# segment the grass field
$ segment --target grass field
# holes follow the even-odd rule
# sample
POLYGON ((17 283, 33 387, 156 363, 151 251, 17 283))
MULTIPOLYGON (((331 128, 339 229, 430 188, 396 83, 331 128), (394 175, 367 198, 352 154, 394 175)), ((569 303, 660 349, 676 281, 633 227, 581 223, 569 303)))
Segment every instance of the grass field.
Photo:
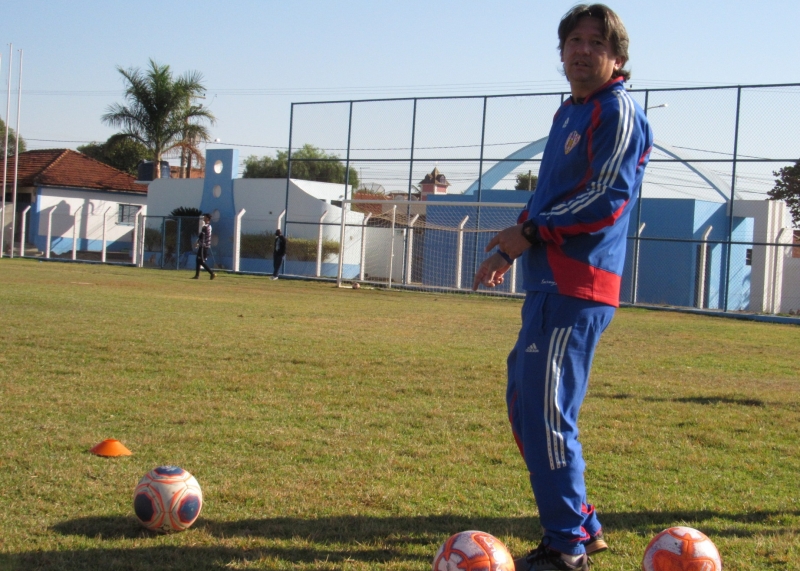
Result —
MULTIPOLYGON (((454 532, 477 528, 500 537, 516 556, 538 543, 539 524, 525 469, 506 421, 504 360, 517 332, 520 300, 362 289, 338 289, 329 284, 226 275, 194 282, 186 272, 1 259, 0 276, 0 569, 115 569, 428 570, 437 547, 454 532), (140 476, 160 464, 177 464, 195 474, 206 499, 199 521, 187 532, 162 537, 143 530, 132 516, 132 491, 140 476), (90 448, 105 438, 118 438, 135 454, 110 460, 89 454, 90 448)), ((619 311, 600 344, 581 422, 590 498, 597 505, 612 550, 595 557, 594 570, 636 570, 649 538, 666 527, 682 524, 701 529, 717 543, 727 570, 800 569, 800 327, 628 309, 619 311)))

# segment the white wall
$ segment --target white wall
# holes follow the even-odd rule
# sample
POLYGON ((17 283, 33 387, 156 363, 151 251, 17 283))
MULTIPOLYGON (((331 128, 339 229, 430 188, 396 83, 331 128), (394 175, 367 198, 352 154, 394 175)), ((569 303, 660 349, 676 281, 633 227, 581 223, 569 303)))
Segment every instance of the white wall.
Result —
POLYGON ((783 273, 783 293, 781 301, 781 313, 788 313, 792 311, 796 314, 800 314, 800 258, 793 258, 788 256, 784 258, 783 273))
MULTIPOLYGON (((233 183, 233 196, 235 212, 246 209, 242 221, 242 233, 273 233, 277 226, 279 217, 286 208, 287 214, 284 218, 287 238, 317 239, 319 234, 319 219, 327 211, 323 224, 323 239, 339 242, 341 235, 341 208, 329 203, 334 200, 339 200, 344 193, 345 185, 311 181, 290 180, 288 209, 286 203, 286 179, 235 179, 233 183)), ((151 217, 166 216, 174 209, 182 206, 199 208, 202 201, 204 179, 159 179, 150 183, 148 195, 148 213, 151 217)), ((360 248, 360 228, 347 227, 345 238, 347 244, 344 263, 349 264, 358 263, 360 248)), ((359 225, 363 220, 363 213, 348 212, 347 219, 349 225, 359 225)))
POLYGON ((160 178, 149 183, 147 200, 149 216, 169 216, 171 211, 180 207, 191 207, 200 208, 203 193, 204 179, 186 179, 160 178))
MULTIPOLYGON (((753 246, 749 309, 754 312, 773 313, 779 312, 782 306, 784 261, 783 248, 772 246, 753 246)), ((753 243, 773 243, 780 239, 784 243, 791 243, 791 217, 785 202, 769 200, 736 200, 734 204, 734 216, 753 218, 753 243)))
POLYGON ((132 193, 110 192, 54 188, 40 188, 34 205, 39 219, 37 235, 46 239, 51 209, 52 213, 51 239, 56 242, 59 237, 71 243, 74 225, 78 224, 77 238, 92 241, 103 241, 103 223, 105 218, 106 242, 123 241, 130 241, 132 237, 133 225, 118 224, 119 205, 133 205, 147 211, 147 195, 132 193))
POLYGON ((236 179, 233 188, 235 208, 237 212, 243 208, 247 211, 242 219, 242 232, 247 233, 257 233, 266 232, 272 234, 277 227, 278 218, 285 207, 286 197, 286 179, 236 179))

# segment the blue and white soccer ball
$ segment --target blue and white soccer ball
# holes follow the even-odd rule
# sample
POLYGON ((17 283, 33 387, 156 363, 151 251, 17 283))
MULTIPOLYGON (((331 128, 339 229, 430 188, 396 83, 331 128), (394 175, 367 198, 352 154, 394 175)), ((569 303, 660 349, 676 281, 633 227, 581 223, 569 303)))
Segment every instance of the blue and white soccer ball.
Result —
POLYGON ((169 533, 182 531, 190 527, 197 519, 202 508, 203 498, 201 489, 196 479, 188 471, 176 466, 159 466, 143 476, 135 488, 133 502, 135 514, 140 523, 147 529, 162 533, 169 533))

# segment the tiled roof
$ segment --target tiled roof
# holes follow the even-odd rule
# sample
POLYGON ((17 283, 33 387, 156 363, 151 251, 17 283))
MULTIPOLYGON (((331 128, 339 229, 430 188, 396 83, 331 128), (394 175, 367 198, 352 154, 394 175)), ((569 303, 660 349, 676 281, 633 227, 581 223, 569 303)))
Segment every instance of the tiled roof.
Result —
MULTIPOLYGON (((18 187, 44 186, 55 187, 70 187, 96 190, 147 193, 147 185, 135 184, 135 177, 73 150, 67 149, 49 149, 23 152, 19 154, 18 187)), ((8 158, 7 183, 6 188, 7 192, 13 187, 16 156, 8 158)), ((0 171, 2 171, 2 160, 0 160, 0 171)))

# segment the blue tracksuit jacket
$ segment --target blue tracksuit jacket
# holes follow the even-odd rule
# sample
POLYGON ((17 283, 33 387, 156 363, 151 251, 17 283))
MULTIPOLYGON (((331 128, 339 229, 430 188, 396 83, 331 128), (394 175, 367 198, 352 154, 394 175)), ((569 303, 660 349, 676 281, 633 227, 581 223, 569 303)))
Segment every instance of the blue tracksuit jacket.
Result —
POLYGON ((557 293, 600 302, 617 307, 625 258, 626 238, 630 213, 637 197, 653 141, 652 132, 642 109, 626 92, 620 78, 609 82, 578 106, 568 98, 555 115, 540 168, 537 187, 519 221, 531 220, 537 225, 537 235, 542 245, 529 248, 521 257, 525 290, 557 293))

